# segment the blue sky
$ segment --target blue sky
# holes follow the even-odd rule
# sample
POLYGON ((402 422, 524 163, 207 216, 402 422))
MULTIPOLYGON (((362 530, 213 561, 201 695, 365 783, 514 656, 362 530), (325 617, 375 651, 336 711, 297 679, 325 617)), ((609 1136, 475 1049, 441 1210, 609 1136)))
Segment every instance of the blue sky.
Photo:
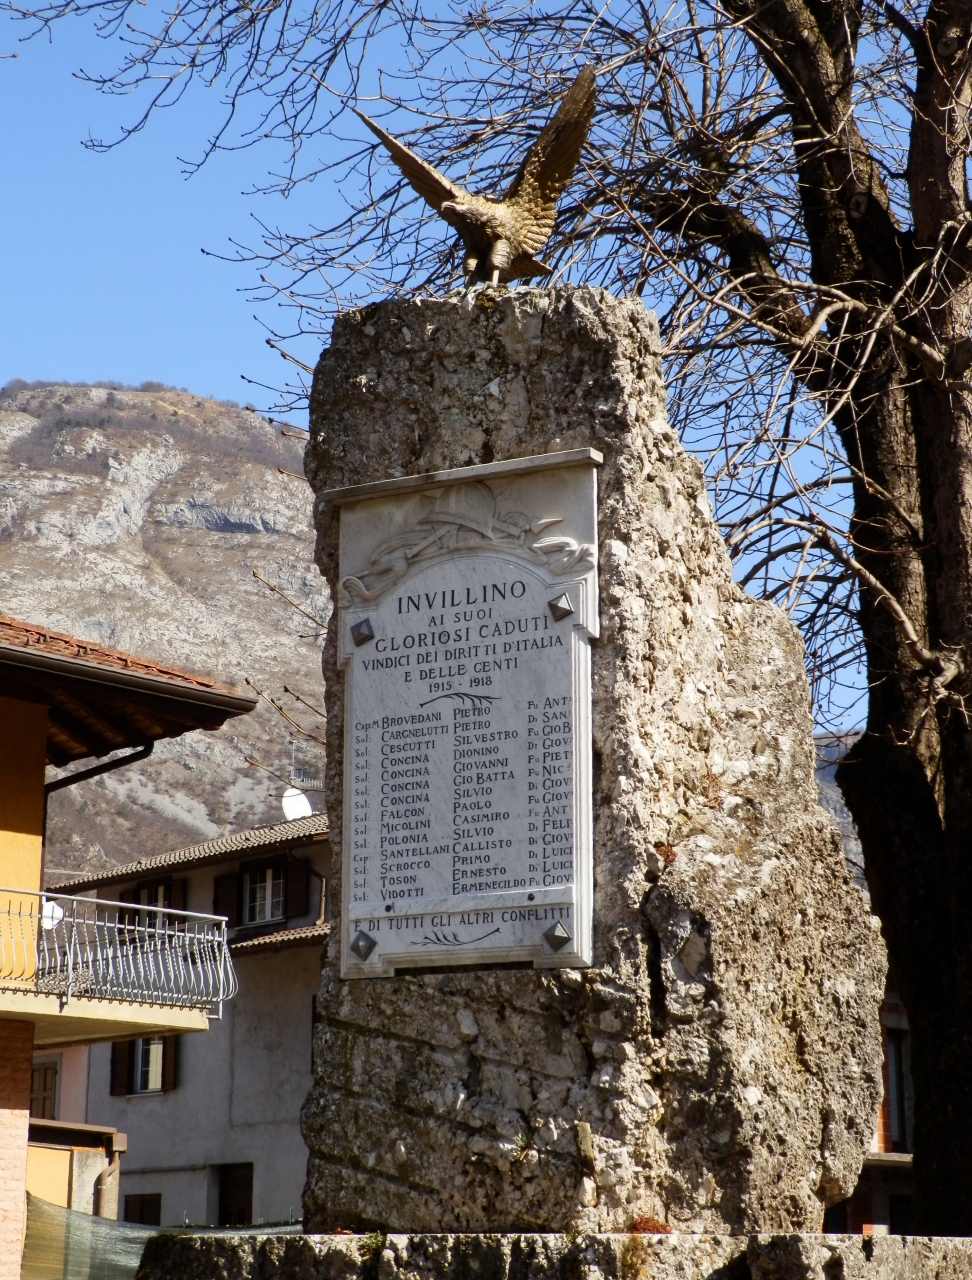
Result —
MULTIPOLYGON (((51 43, 41 39, 17 46, 18 27, 0 18, 0 53, 18 47, 18 58, 0 60, 0 246, 0 386, 13 378, 138 384, 150 380, 187 388, 198 394, 271 408, 277 396, 243 381, 241 374, 274 388, 294 381, 293 369, 265 344, 265 331, 252 316, 256 309, 271 326, 279 314, 274 305, 257 306, 247 293, 258 281, 254 267, 223 262, 200 251, 231 252, 231 240, 254 245, 261 238, 253 216, 294 229, 328 225, 346 211, 339 193, 328 179, 298 187, 291 199, 244 195, 273 167, 274 155, 266 146, 215 156, 188 180, 179 157, 197 157, 219 110, 218 95, 199 89, 115 150, 100 155, 82 146, 84 137, 112 135, 137 113, 132 99, 107 98, 73 76, 76 69, 114 70, 119 46, 98 40, 89 24, 62 22, 51 43)), ((287 345, 307 364, 317 361, 319 340, 287 345)), ((395 63, 390 35, 387 62, 378 43, 369 54, 374 67, 395 63)), ((297 412, 290 419, 303 426, 305 414, 297 412)))
MULTIPOLYGON (((197 156, 216 102, 202 93, 154 119, 147 129, 107 155, 90 152, 81 143, 86 136, 112 133, 133 114, 131 101, 107 99, 71 75, 78 67, 111 67, 113 51, 79 23, 63 23, 52 44, 42 40, 16 46, 17 29, 1 22, 1 50, 19 48, 19 57, 0 61, 0 143, 3 167, 0 225, 3 265, 0 281, 0 386, 12 378, 169 383, 205 395, 268 407, 272 397, 242 382, 241 373, 275 386, 288 378, 283 360, 266 346, 245 289, 256 281, 253 269, 205 257, 200 250, 228 251, 230 237, 251 244, 258 239, 251 214, 297 226, 326 218, 324 183, 301 190, 289 201, 241 194, 263 176, 271 157, 261 148, 216 156, 187 181, 178 156, 197 156)), ((310 364, 316 353, 308 342, 299 354, 310 364)))

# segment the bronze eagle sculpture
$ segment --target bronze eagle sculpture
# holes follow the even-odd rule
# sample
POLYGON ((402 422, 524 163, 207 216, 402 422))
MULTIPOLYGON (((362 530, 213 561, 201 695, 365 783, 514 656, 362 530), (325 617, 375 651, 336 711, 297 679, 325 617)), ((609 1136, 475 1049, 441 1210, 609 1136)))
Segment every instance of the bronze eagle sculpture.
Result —
POLYGON ((468 286, 477 281, 497 284, 551 273, 551 268, 536 258, 553 231, 557 202, 573 175, 593 120, 596 101, 596 82, 592 66, 583 67, 556 111, 527 152, 506 194, 500 199, 476 195, 455 184, 357 109, 356 113, 383 144, 411 187, 457 231, 464 244, 464 272, 468 286))

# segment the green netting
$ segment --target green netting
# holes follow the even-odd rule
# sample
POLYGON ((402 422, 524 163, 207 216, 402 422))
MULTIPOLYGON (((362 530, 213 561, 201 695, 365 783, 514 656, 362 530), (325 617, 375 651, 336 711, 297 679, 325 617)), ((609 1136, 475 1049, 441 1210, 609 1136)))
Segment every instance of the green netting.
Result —
MULTIPOLYGON (((63 1208, 28 1194, 27 1227, 21 1275, 23 1280, 134 1280, 147 1239, 159 1233, 159 1228, 115 1221, 63 1208)), ((227 1230, 190 1228, 187 1234, 300 1234, 300 1223, 290 1226, 262 1226, 227 1230)))

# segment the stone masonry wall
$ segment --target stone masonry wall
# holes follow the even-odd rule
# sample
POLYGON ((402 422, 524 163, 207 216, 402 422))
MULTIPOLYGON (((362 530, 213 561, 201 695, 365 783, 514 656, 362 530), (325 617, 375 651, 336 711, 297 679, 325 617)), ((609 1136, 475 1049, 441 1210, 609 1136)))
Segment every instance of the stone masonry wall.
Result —
MULTIPOLYGON (((595 866, 594 967, 585 971, 462 971, 343 983, 334 946, 321 976, 314 1082, 301 1119, 310 1152, 304 1220, 308 1230, 374 1226, 397 1231, 617 1231, 646 1215, 698 1233, 819 1230, 824 1206, 851 1194, 872 1129, 882 1086, 878 1010, 886 962, 879 931, 847 877, 835 829, 816 801, 811 724, 799 633, 779 610, 749 598, 732 583, 727 554, 714 526, 699 462, 684 453, 666 421, 657 321, 638 300, 618 300, 603 290, 480 291, 460 300, 387 302, 340 317, 315 373, 306 472, 315 490, 585 445, 603 451, 599 480, 601 638, 593 647, 595 866)), ((332 623, 324 656, 328 721, 327 805, 335 851, 341 848, 343 697, 332 623)), ((317 560, 333 591, 336 585, 337 511, 317 498, 317 560)))
POLYGON ((972 1239, 798 1235, 735 1237, 674 1234, 670 1235, 606 1235, 568 1239, 563 1236, 411 1236, 363 1237, 158 1236, 148 1242, 138 1280, 966 1280, 972 1270, 972 1239))

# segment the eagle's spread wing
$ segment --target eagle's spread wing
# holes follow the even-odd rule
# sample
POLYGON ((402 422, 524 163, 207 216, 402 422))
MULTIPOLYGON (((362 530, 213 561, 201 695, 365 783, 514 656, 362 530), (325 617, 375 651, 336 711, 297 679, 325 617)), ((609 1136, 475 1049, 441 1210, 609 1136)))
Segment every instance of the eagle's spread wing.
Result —
POLYGON ((439 214, 443 203, 461 198, 464 194, 463 190, 393 137, 362 112, 354 108, 356 114, 381 141, 406 179, 416 192, 439 214))
POLYGON ((547 241, 553 228, 557 202, 570 180, 578 162, 593 119, 596 102, 596 82, 593 67, 587 64, 579 73, 556 113, 544 128, 528 152, 505 198, 506 203, 514 206, 523 223, 522 245, 529 253, 537 253, 547 241))

